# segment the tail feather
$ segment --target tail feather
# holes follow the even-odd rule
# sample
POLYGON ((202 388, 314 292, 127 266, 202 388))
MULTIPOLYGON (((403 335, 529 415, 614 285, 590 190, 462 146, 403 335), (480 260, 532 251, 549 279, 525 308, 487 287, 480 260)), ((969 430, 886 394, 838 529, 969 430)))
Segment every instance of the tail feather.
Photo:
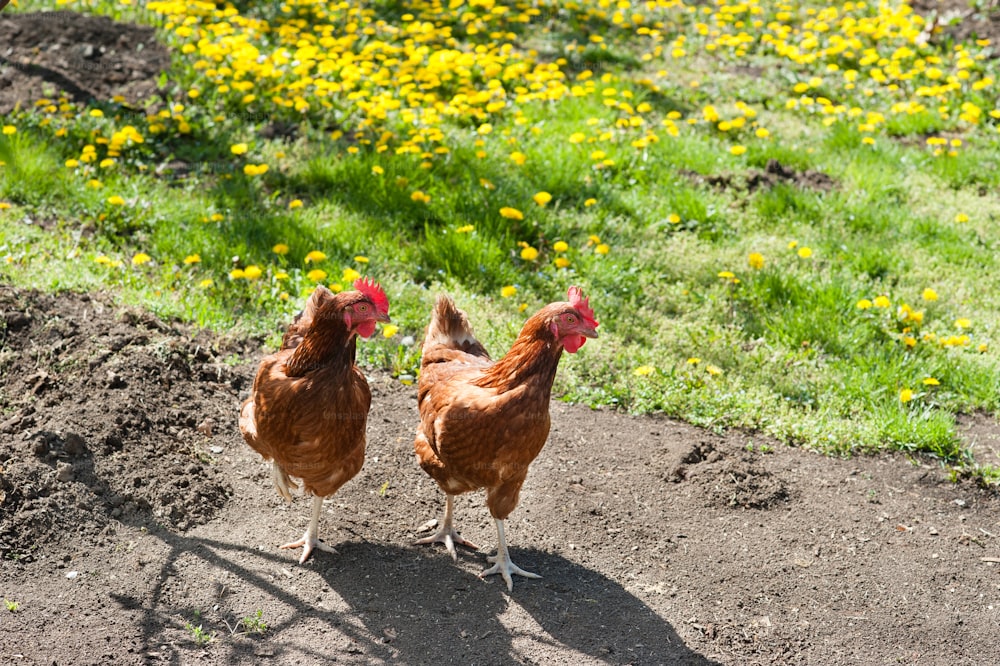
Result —
POLYGON ((441 294, 437 298, 430 322, 428 326, 422 349, 425 360, 431 358, 434 352, 449 350, 459 351, 474 356, 489 359, 489 354, 475 336, 469 323, 467 316, 462 310, 458 309, 451 297, 441 294))

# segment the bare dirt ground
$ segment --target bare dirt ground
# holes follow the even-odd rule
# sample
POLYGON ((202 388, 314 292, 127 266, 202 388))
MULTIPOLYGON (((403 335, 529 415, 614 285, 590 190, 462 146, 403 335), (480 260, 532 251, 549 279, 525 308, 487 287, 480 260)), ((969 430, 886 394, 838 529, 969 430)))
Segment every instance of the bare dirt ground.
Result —
MULTIPOLYGON (((551 438, 531 471, 507 533, 516 562, 543 575, 541 580, 516 579, 512 595, 498 578, 478 579, 496 537, 481 494, 461 497, 457 509, 458 526, 483 552, 463 551, 455 564, 441 548, 409 545, 420 525, 441 512, 442 495, 413 459, 412 438, 417 418, 415 389, 376 371, 369 375, 374 395, 365 468, 325 505, 320 534, 339 551, 298 565, 297 554, 275 547, 302 534, 309 513, 305 499, 284 506, 271 485, 268 468, 237 434, 237 411, 262 352, 257 341, 225 340, 118 306, 102 295, 43 295, 0 287, 0 408, 0 595, 18 607, 0 606, 0 664, 274 663, 667 664, 1000 664, 1000 532, 1000 497, 966 482, 951 483, 937 463, 894 457, 828 458, 740 432, 716 434, 663 418, 631 416, 554 402, 551 438), (239 621, 258 613, 267 630, 256 634, 239 621), (211 641, 200 645, 195 628, 211 641)), ((985 448, 996 447, 999 429, 991 418, 968 418, 968 435, 985 448)))

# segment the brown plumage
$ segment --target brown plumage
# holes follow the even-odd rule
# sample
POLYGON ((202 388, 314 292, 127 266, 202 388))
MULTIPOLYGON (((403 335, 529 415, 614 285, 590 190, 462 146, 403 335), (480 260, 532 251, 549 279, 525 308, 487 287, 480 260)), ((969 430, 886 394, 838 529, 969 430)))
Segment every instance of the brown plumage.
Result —
POLYGON ((316 537, 323 498, 330 496, 360 471, 364 460, 366 424, 371 398, 367 381, 355 364, 356 335, 371 336, 377 321, 388 322, 388 303, 378 285, 359 280, 361 290, 333 294, 324 287, 318 287, 284 335, 281 349, 261 361, 250 396, 242 406, 239 424, 244 438, 251 447, 272 463, 272 478, 279 493, 290 503, 290 488, 298 487, 289 477, 300 479, 306 493, 313 494, 313 517, 302 540, 286 544, 282 548, 303 547, 302 563, 308 558, 314 548, 333 551, 316 537))
POLYGON ((537 578, 510 562, 502 524, 516 506, 529 466, 544 446, 550 428, 549 405, 552 385, 562 350, 576 352, 588 337, 598 337, 593 313, 577 288, 570 288, 570 301, 548 304, 526 322, 510 351, 495 364, 472 332, 466 316, 448 296, 439 296, 426 335, 417 394, 421 419, 415 440, 415 450, 421 466, 447 494, 444 520, 437 533, 416 543, 443 543, 455 558, 454 542, 477 548, 460 537, 452 526, 453 496, 482 488, 486 490, 486 503, 498 527, 498 552, 495 566, 481 574, 500 573, 512 590, 511 573, 537 578))

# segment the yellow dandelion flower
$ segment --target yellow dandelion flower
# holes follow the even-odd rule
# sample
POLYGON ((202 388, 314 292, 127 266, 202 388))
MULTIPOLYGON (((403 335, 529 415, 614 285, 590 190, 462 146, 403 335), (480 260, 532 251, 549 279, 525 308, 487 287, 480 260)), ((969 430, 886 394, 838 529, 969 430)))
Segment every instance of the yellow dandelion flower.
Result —
POLYGON ((971 320, 967 318, 958 318, 954 323, 955 327, 961 329, 969 328, 971 325, 971 320))
POLYGON ((107 203, 117 206, 121 206, 125 204, 125 200, 121 196, 117 195, 112 196, 107 198, 107 203))
POLYGON ((759 270, 763 268, 765 264, 765 260, 763 255, 759 253, 754 252, 749 254, 747 260, 750 267, 754 269, 759 270))
POLYGON ((99 118, 104 116, 104 114, 102 110, 98 109, 92 109, 89 113, 90 116, 95 118, 99 118))
POLYGON ((382 333, 385 338, 390 338, 397 334, 399 330, 398 326, 391 324, 386 324, 383 328, 382 333))
POLYGON ((709 364, 705 368, 707 373, 713 376, 717 376, 723 374, 723 370, 715 365, 709 364))
POLYGON ((294 209, 299 208, 303 206, 303 202, 299 199, 295 199, 291 201, 290 201, 288 205, 289 209, 294 209))
POLYGON ((256 265, 248 265, 244 270, 244 275, 245 279, 251 281, 259 279, 263 273, 262 269, 256 265))
POLYGON ((245 143, 239 143, 231 145, 230 149, 233 155, 242 155, 248 152, 248 145, 245 143))
POLYGON ((345 267, 342 272, 342 282, 352 283, 360 277, 362 276, 358 271, 350 267, 345 267))
POLYGON ((75 168, 79 166, 79 161, 75 159, 67 159, 65 162, 65 166, 68 168, 75 168))
POLYGON ((99 168, 109 168, 115 164, 115 160, 112 158, 105 158, 99 162, 99 168))
POLYGON ((734 145, 729 148, 730 153, 735 156, 739 156, 745 154, 747 151, 747 147, 742 145, 734 145))
POLYGON ((869 309, 874 306, 871 300, 867 299, 862 299, 857 302, 856 307, 863 310, 869 309))
POLYGON ((533 261, 537 259, 539 253, 538 250, 530 246, 527 246, 522 249, 520 253, 521 258, 527 261, 533 261))
POLYGON ((212 221, 217 222, 221 221, 225 219, 224 215, 223 215, 219 213, 213 213, 210 217, 211 222, 212 221))
POLYGON ((272 247, 272 252, 279 255, 286 255, 289 251, 289 245, 282 243, 278 243, 272 247))
POLYGON ((933 377, 928 377, 922 380, 923 385, 932 386, 936 386, 940 385, 940 381, 933 377))
POLYGON ((552 247, 554 251, 560 253, 565 252, 570 248, 566 242, 560 240, 555 242, 552 247))
POLYGON ((7 210, 11 208, 12 206, 10 203, 6 202, 0 202, 0 210, 7 210))
POLYGON ((517 288, 512 285, 508 285, 501 288, 501 296, 504 298, 509 298, 514 296, 517 292, 517 288))
POLYGON ((307 278, 312 281, 317 283, 321 282, 327 278, 327 272, 321 269, 313 269, 307 273, 307 278))
POLYGON ((636 367, 633 371, 634 376, 647 376, 655 372, 655 368, 652 366, 645 365, 636 367))
POLYGON ((802 247, 798 249, 797 254, 800 258, 810 258, 812 255, 812 250, 808 247, 802 247))
POLYGON ((720 271, 716 276, 722 279, 731 279, 735 278, 735 274, 730 271, 720 271))
POLYGON ((798 247, 798 243, 796 240, 792 240, 787 244, 788 249, 794 249, 798 247))
POLYGON ((969 221, 969 216, 964 213, 959 213, 955 215, 954 221, 957 223, 964 223, 969 221))
POLYGON ((184 265, 189 265, 202 262, 201 261, 200 255, 196 254, 192 254, 185 257, 183 261, 184 265))
POLYGON ((515 208, 509 207, 502 207, 499 212, 501 216, 505 218, 519 221, 524 219, 524 216, 522 212, 515 208))
POLYGON ((571 134, 568 140, 572 144, 577 144, 581 143, 586 140, 586 135, 580 131, 575 133, 571 134))
POLYGON ((584 201, 584 205, 585 207, 589 207, 594 205, 597 203, 597 199, 593 198, 589 198, 584 201))
POLYGON ((98 189, 103 187, 103 183, 97 179, 90 179, 87 184, 89 188, 90 187, 94 189, 98 189))
POLYGON ((557 268, 561 269, 568 268, 571 264, 570 260, 564 257, 557 257, 554 261, 557 268))
POLYGON ((764 139, 770 137, 770 131, 767 129, 762 127, 755 130, 755 135, 759 138, 764 139))
POLYGON ((550 193, 544 191, 540 191, 533 196, 533 199, 539 206, 543 206, 547 204, 551 201, 552 197, 550 193))
POLYGON ((354 261, 355 261, 359 263, 369 263, 369 259, 365 256, 361 255, 358 255, 354 257, 354 261))
POLYGON ((899 398, 900 402, 905 404, 913 399, 913 390, 906 388, 900 390, 899 394, 899 398))
POLYGON ((325 260, 328 256, 323 252, 318 250, 314 250, 309 252, 306 256, 304 260, 305 263, 312 263, 319 262, 325 260))
POLYGON ((371 171, 373 175, 383 175, 385 170, 381 167, 377 165, 376 165, 372 167, 371 171))
POLYGON ((274 277, 275 280, 284 280, 289 278, 289 274, 288 273, 283 271, 280 271, 275 273, 273 277, 274 277))
POLYGON ((234 280, 241 279, 245 277, 245 273, 243 269, 239 268, 235 268, 229 272, 229 277, 234 280))
POLYGON ((692 365, 697 365, 701 363, 701 359, 697 357, 691 357, 687 359, 687 364, 692 365))
POLYGON ((523 153, 518 151, 514 151, 516 152, 511 153, 509 157, 513 162, 519 166, 524 164, 527 160, 527 156, 523 153))
POLYGON ((528 304, 526 302, 522 302, 518 307, 518 313, 522 313, 528 308, 528 304))
POLYGON ((455 233, 459 233, 461 234, 473 232, 475 228, 474 225, 468 224, 456 228, 455 233))
POLYGON ((927 301, 936 301, 939 297, 937 293, 934 289, 930 288, 925 288, 922 292, 922 298, 927 301))
POLYGON ((151 261, 151 256, 143 252, 139 252, 132 257, 131 262, 134 265, 141 265, 147 263, 151 261))
POLYGON ((2 134, 7 136, 15 134, 17 132, 17 128, 12 125, 4 125, 2 128, 2 134))
POLYGON ((873 305, 878 308, 889 308, 891 305, 890 299, 882 294, 874 299, 873 305))
POLYGON ((199 283, 199 287, 204 289, 210 287, 214 284, 214 280, 210 278, 206 278, 208 279, 204 279, 199 283))
POLYGON ((600 243, 595 247, 595 251, 597 254, 604 255, 608 254, 610 250, 610 246, 605 243, 600 243))

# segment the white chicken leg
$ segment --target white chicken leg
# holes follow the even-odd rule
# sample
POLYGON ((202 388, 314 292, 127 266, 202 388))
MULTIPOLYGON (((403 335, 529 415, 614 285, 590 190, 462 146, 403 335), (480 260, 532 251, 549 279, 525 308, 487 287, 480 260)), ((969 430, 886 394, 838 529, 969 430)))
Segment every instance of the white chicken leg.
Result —
POLYGON ((303 553, 298 563, 303 564, 311 555, 314 548, 325 552, 336 553, 335 549, 321 541, 317 538, 318 530, 318 523, 322 508, 324 498, 320 496, 313 496, 312 507, 312 515, 306 532, 300 540, 284 544, 279 547, 281 549, 303 548, 303 553))
POLYGON ((508 590, 511 593, 513 588, 512 573, 527 578, 539 579, 540 575, 521 569, 510 560, 504 532, 504 520, 496 519, 498 539, 497 555, 488 557, 488 561, 496 563, 492 567, 482 572, 478 577, 482 578, 499 572, 507 584, 508 590))
POLYGON ((465 546, 477 551, 479 547, 460 536, 453 526, 454 499, 454 495, 446 495, 446 505, 444 518, 440 527, 433 535, 414 541, 414 545, 437 543, 443 543, 454 560, 457 561, 457 555, 455 547, 455 543, 465 546))

